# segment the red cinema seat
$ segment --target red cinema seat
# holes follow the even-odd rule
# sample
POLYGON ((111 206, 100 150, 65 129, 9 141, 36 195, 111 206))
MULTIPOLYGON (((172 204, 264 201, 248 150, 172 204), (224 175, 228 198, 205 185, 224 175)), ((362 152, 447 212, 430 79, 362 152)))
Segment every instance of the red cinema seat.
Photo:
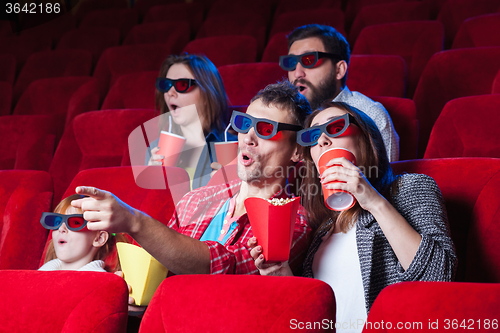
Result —
POLYGON ((270 38, 277 33, 291 31, 298 27, 308 24, 320 24, 332 26, 343 35, 346 36, 344 28, 344 13, 339 8, 319 8, 321 9, 304 10, 296 12, 290 12, 284 13, 275 18, 269 35, 270 38))
POLYGON ((443 107, 450 100, 461 97, 491 93, 492 86, 495 75, 500 69, 500 47, 490 47, 488 48, 479 48, 461 49, 445 51, 434 54, 427 64, 417 86, 413 99, 416 103, 419 122, 419 156, 423 156, 431 130, 443 107), (471 65, 464 67, 466 63, 471 65))
POLYGON ((155 110, 145 110, 127 109, 125 110, 105 110, 89 112, 78 115, 66 129, 56 151, 49 171, 54 181, 54 201, 59 202, 64 192, 73 178, 79 171, 94 168, 117 166, 121 165, 124 152, 128 147, 128 136, 134 129, 155 116, 155 110))
POLYGON ((135 72, 158 70, 166 57, 171 54, 171 50, 169 46, 161 44, 140 44, 138 45, 128 45, 109 48, 105 50, 98 62, 95 70, 93 76, 97 78, 105 88, 106 92, 112 86, 119 76, 135 72))
POLYGON ((9 54, 5 53, 7 54, 0 54, 0 81, 3 82, 7 82, 13 85, 16 74, 16 59, 14 55, 13 54, 9 54))
POLYGON ((265 24, 267 28, 269 22, 274 5, 272 1, 263 0, 249 1, 218 0, 215 0, 210 6, 210 8, 207 14, 207 18, 218 16, 222 16, 233 15, 239 13, 247 13, 253 15, 257 15, 262 16, 265 20, 265 24))
POLYGON ((183 51, 192 54, 201 54, 206 56, 213 62, 216 67, 233 64, 255 62, 257 57, 257 42, 254 37, 243 35, 236 35, 234 36, 222 36, 199 38, 192 41, 187 44, 183 51))
MULTIPOLYGON (((149 23, 153 22, 179 20, 186 21, 190 23, 191 36, 194 37, 203 23, 204 15, 204 5, 198 2, 184 3, 175 3, 165 4, 163 0, 162 5, 156 5, 149 8, 144 16, 143 23, 149 23)), ((143 1, 137 2, 137 6, 143 1)))
POLYGON ((52 41, 50 37, 46 36, 39 36, 22 34, 24 35, 12 35, 0 37, 0 54, 10 54, 15 56, 16 62, 16 72, 18 73, 32 54, 38 52, 51 50, 52 46, 52 41))
POLYGON ((98 10, 87 13, 82 19, 79 28, 92 27, 102 27, 115 28, 120 30, 122 40, 127 35, 134 25, 138 24, 138 16, 137 12, 131 9, 125 8, 111 8, 113 9, 98 10))
POLYGON ((500 284, 440 282, 403 282, 386 287, 379 295, 375 301, 368 316, 366 325, 364 326, 363 333, 376 332, 390 332, 397 330, 410 332, 427 331, 448 331, 465 332, 473 328, 475 332, 490 332, 498 328, 497 312, 500 305, 500 284))
MULTIPOLYGON (((22 25, 23 27, 20 31, 20 36, 29 36, 33 39, 41 39, 50 38, 51 44, 56 45, 64 33, 77 27, 77 22, 71 13, 57 14, 54 17, 54 13, 45 15, 46 13, 40 13, 40 7, 38 7, 39 12, 36 15, 23 13, 23 21, 27 19, 25 23, 32 26, 30 28, 24 27, 24 21, 22 25)), ((44 2, 45 6, 44 10, 48 10, 49 2, 44 2)), ((53 5, 51 10, 55 10, 53 5)), ((51 3, 55 4, 55 2, 51 3)))
MULTIPOLYGON (((138 186, 132 167, 128 166, 117 166, 115 167, 97 168, 80 171, 70 183, 63 196, 64 197, 74 194, 77 186, 90 186, 111 192, 127 204, 146 213, 155 219, 165 224, 169 222, 175 208, 169 188, 165 186, 165 179, 161 179, 164 188, 150 189, 138 186)), ((189 190, 189 177, 186 172, 182 169, 174 167, 165 167, 166 178, 173 183, 185 182, 189 190)), ((161 169, 163 167, 152 167, 161 169)))
MULTIPOLYGON (((275 18, 284 13, 301 11, 305 9, 304 6, 304 2, 300 0, 279 0, 274 14, 275 18)), ((330 9, 332 8, 341 9, 342 5, 342 0, 319 0, 312 3, 308 3, 307 9, 330 9)))
POLYGON ((1 307, 0 319, 3 323, 3 330, 11 332, 27 331, 44 333, 55 332, 75 332, 116 333, 126 331, 128 311, 127 307, 128 293, 127 286, 123 279, 111 273, 93 272, 56 271, 52 272, 25 271, 0 271, 0 292, 11 300, 9 304, 5 303, 1 307))
POLYGON ((92 56, 90 52, 85 50, 56 50, 52 51, 40 52, 31 55, 22 69, 18 77, 14 87, 14 101, 16 104, 21 95, 31 82, 39 79, 48 78, 74 76, 90 76, 92 65, 92 56))
POLYGON ((266 46, 261 60, 263 62, 274 62, 279 63, 279 57, 283 55, 288 55, 288 44, 287 33, 282 32, 278 33, 271 37, 266 46))
POLYGON ((141 19, 146 15, 146 14, 152 7, 157 6, 168 4, 184 4, 182 0, 138 0, 133 2, 133 8, 138 12, 141 19))
MULTIPOLYGON (((164 280, 156 292, 141 323, 140 332, 182 332, 187 326, 194 332, 239 332, 243 333, 258 332, 289 332, 300 327, 307 322, 327 322, 334 329, 336 307, 334 294, 330 286, 320 280, 297 277, 284 277, 233 275, 183 275, 170 277, 164 280), (223 316, 213 316, 206 310, 216 308, 229 316, 230 320, 223 316), (213 290, 221 285, 225 286, 214 294, 213 290), (171 315, 173 309, 184 309, 180 311, 175 311, 175 315, 171 315)), ((322 326, 307 330, 313 332, 323 331, 322 326)))
POLYGON ((261 54, 265 46, 267 23, 266 19, 262 15, 243 12, 238 13, 208 17, 203 23, 196 36, 196 38, 200 38, 220 36, 237 35, 247 35, 252 36, 256 39, 257 43, 258 54, 261 54))
POLYGON ((495 0, 453 0, 445 3, 442 7, 437 18, 437 19, 443 23, 445 31, 445 49, 449 49, 452 44, 453 40, 461 25, 467 18, 493 13, 496 13, 500 7, 500 3, 495 0))
POLYGON ((346 30, 350 30, 356 17, 361 10, 365 7, 369 7, 377 5, 398 2, 404 2, 404 0, 351 0, 346 2, 345 7, 345 12, 346 30))
POLYGON ((16 115, 12 116, 4 116, 0 117, 0 170, 8 170, 12 169, 21 170, 39 170, 48 171, 54 154, 57 133, 58 129, 51 116, 31 115, 16 115))
POLYGON ((399 160, 409 160, 417 158, 418 138, 418 122, 415 103, 411 99, 392 97, 375 96, 377 97, 370 97, 375 101, 380 102, 385 107, 389 114, 393 123, 395 130, 399 137, 399 160))
POLYGON ((64 130, 68 113, 69 102, 77 90, 85 84, 91 81, 93 77, 65 77, 42 79, 32 82, 24 92, 17 104, 13 113, 15 115, 48 115, 53 116, 53 121, 59 132, 57 140, 59 140, 64 130))
POLYGON ((360 33, 364 28, 375 25, 388 23, 426 20, 430 20, 429 4, 421 1, 409 1, 407 2, 392 2, 362 7, 356 15, 352 26, 349 32, 349 41, 351 45, 354 45, 360 33))
POLYGON ((104 1, 100 0, 84 0, 78 2, 72 9, 76 18, 79 23, 87 13, 100 10, 111 9, 115 8, 118 9, 124 9, 128 7, 128 0, 108 0, 104 1))
POLYGON ((102 109, 155 109, 155 83, 158 76, 158 71, 147 71, 127 74, 119 77, 110 89, 102 105, 102 109))
MULTIPOLYGON (((9 171, 0 171, 0 181, 2 190, 0 194, 0 210, 1 214, 0 225, 0 270, 13 269, 37 269, 42 251, 47 238, 47 230, 40 225, 40 218, 43 212, 51 211, 53 188, 50 175, 44 171, 7 170, 9 171)), ((11 281, 6 284, 2 284, 2 288, 10 288, 15 281, 11 281)), ((7 295, 5 289, 1 295, 7 295)), ((1 329, 5 329, 6 321, 1 329)))
POLYGON ((283 71, 279 66, 278 63, 250 63, 246 64, 239 64, 222 66, 218 69, 221 76, 229 99, 230 105, 248 105, 250 101, 260 90, 265 88, 268 84, 275 83, 287 77, 287 72, 283 71), (241 85, 243 81, 245 85, 241 85))
POLYGON ((12 86, 10 83, 6 82, 0 82, 0 116, 11 115, 12 97, 12 86))
POLYGON ((90 51, 93 59, 93 65, 95 65, 104 50, 110 47, 117 46, 120 44, 120 32, 117 28, 105 27, 94 27, 82 27, 78 29, 74 29, 67 32, 62 36, 57 45, 56 49, 64 50, 71 49, 81 49, 90 51))
POLYGON ((500 31, 500 13, 496 13, 494 14, 490 14, 469 18, 462 23, 453 41, 452 49, 474 47, 500 46, 500 35, 492 32, 495 31, 500 31))
POLYGON ((493 82, 492 87, 492 94, 500 94, 500 70, 499 70, 493 82))
POLYGON ((357 91, 370 96, 374 96, 405 97, 407 73, 406 64, 403 58, 399 56, 389 55, 355 55, 351 56, 347 74, 347 79, 346 84, 351 91, 357 91))
POLYGON ((497 137, 500 126, 500 119, 497 112, 500 108, 500 94, 494 94, 459 98, 449 101, 444 107, 433 127, 424 157, 425 158, 468 157, 493 157, 500 158, 500 141, 493 139, 497 137))
POLYGON ((365 54, 396 55, 400 56, 405 60, 408 71, 408 86, 407 93, 408 97, 412 97, 425 66, 434 53, 438 52, 443 50, 444 36, 444 32, 442 24, 437 21, 412 21, 408 22, 403 22, 375 25, 366 28, 362 30, 354 46, 352 54, 365 54))
POLYGON ((170 47, 172 53, 180 53, 182 49, 186 46, 190 39, 190 27, 188 21, 159 21, 161 22, 144 23, 133 27, 125 39, 123 45, 144 44, 149 44, 154 43, 163 44, 170 47))
POLYGON ((422 159, 392 163, 392 168, 397 175, 403 172, 426 174, 434 178, 442 193, 444 199, 453 241, 455 245, 458 262, 456 280, 470 282, 485 282, 500 283, 500 255, 498 251, 498 241, 500 233, 500 158, 447 158, 445 159, 422 159))

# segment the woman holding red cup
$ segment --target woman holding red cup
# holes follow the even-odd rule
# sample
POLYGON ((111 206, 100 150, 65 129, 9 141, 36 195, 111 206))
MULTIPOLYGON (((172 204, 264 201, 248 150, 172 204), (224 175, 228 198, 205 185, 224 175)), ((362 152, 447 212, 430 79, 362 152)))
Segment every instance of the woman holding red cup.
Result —
MULTIPOLYGON (((409 174, 394 177, 389 163, 381 135, 375 124, 366 114, 344 103, 328 102, 310 115, 306 121, 306 128, 298 133, 298 143, 304 146, 303 156, 307 172, 302 182, 301 193, 302 204, 308 213, 309 222, 316 232, 304 263, 304 276, 317 278, 331 285, 337 299, 337 322, 341 324, 352 322, 364 322, 375 299, 382 289, 391 284, 404 281, 450 281, 454 278, 457 260, 441 192, 433 179, 425 175, 409 174), (344 210, 334 210, 326 205, 322 194, 322 188, 347 192, 355 198, 354 204, 344 210), (331 159, 320 169, 320 156, 333 148, 339 148, 351 152, 357 165, 344 156, 331 159)), ((292 275, 286 263, 265 263, 256 240, 251 238, 248 245, 252 247, 252 255, 262 275, 292 275)), ((353 331, 361 332, 363 324, 353 331)))

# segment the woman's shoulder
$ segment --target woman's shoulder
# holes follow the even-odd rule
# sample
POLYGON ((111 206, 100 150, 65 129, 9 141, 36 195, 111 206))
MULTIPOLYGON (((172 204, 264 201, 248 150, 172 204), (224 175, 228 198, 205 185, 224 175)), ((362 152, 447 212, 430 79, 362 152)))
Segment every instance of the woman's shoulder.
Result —
POLYGON ((392 187, 392 198, 407 198, 409 197, 416 198, 429 195, 436 195, 441 196, 441 192, 437 184, 433 178, 427 175, 423 174, 410 173, 406 173, 398 176, 395 180, 392 187))

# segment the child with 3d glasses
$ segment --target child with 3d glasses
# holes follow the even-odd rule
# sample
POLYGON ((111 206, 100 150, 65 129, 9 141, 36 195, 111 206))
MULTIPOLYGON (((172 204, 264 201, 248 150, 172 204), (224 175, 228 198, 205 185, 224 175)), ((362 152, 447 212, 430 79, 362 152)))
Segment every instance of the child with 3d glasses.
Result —
POLYGON ((71 206, 71 201, 83 198, 82 195, 74 194, 63 199, 56 207, 53 213, 43 213, 40 221, 43 227, 52 231, 52 240, 48 246, 45 258, 44 265, 38 269, 42 271, 65 270, 94 271, 104 272, 113 271, 117 268, 116 241, 126 241, 123 235, 118 235, 114 236, 105 231, 89 231, 86 226, 87 222, 83 217, 82 212, 78 209, 71 206))

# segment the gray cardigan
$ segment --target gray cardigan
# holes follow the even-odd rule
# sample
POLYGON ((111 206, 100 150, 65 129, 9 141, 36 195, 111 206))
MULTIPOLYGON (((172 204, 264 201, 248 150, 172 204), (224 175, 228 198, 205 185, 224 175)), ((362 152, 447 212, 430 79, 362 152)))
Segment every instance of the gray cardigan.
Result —
MULTIPOLYGON (((377 296, 384 287, 398 282, 409 281, 453 281, 456 270, 457 260, 454 245, 450 236, 450 231, 444 201, 437 185, 431 177, 419 174, 405 174, 397 178, 391 192, 391 203, 408 222, 422 237, 420 245, 412 262, 406 272, 401 266, 395 254, 374 217, 368 211, 362 210, 357 222, 356 239, 365 297, 365 305, 368 312, 377 296)), ((325 225, 319 229, 314 238, 304 263, 304 276, 313 278, 312 269, 312 264, 315 253, 322 241, 322 237, 327 234, 333 222, 331 220, 325 225)))

